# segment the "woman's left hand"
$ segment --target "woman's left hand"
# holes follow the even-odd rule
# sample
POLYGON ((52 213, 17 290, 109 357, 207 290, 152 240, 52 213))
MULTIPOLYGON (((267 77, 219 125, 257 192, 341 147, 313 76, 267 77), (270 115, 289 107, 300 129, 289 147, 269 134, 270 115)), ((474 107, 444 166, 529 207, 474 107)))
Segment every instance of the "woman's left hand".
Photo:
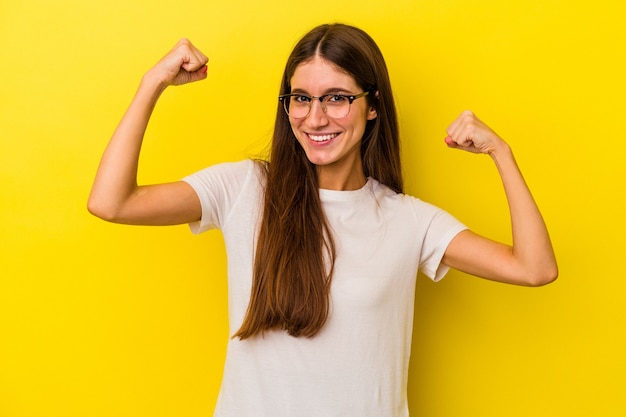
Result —
POLYGON ((464 111, 446 130, 448 136, 444 139, 448 147, 464 150, 474 153, 490 154, 505 143, 495 132, 484 123, 471 111, 464 111))
POLYGON ((461 149, 471 152, 489 154, 497 166, 505 191, 511 217, 512 235, 513 245, 496 242, 478 235, 468 230, 459 233, 449 244, 442 260, 444 264, 467 273, 501 282, 533 286, 544 285, 556 279, 558 270, 554 253, 544 221, 518 167, 510 147, 492 130, 469 111, 465 111, 453 122, 447 130, 446 142, 449 147, 461 149))

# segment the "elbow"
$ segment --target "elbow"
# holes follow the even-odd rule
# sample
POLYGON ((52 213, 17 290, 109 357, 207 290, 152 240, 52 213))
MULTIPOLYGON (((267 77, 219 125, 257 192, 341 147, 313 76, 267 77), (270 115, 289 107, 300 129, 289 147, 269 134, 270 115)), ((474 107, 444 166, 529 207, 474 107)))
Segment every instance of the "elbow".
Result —
POLYGON ((105 221, 110 222, 116 223, 118 218, 116 210, 109 205, 90 197, 87 203, 87 209, 89 213, 105 221))
POLYGON ((558 277, 558 268, 556 264, 552 265, 552 266, 544 268, 540 271, 532 273, 527 276, 526 284, 531 287, 539 287, 547 285, 555 281, 558 277))

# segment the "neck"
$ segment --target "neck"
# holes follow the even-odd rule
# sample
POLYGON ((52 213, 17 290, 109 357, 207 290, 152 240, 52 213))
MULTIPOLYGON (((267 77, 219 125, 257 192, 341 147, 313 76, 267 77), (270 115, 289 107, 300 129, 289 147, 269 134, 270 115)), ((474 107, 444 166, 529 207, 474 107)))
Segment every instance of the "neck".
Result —
POLYGON ((367 181, 365 175, 361 166, 359 164, 358 168, 349 170, 341 169, 336 169, 331 166, 318 166, 317 171, 319 188, 331 190, 344 191, 356 190, 362 188, 367 181))

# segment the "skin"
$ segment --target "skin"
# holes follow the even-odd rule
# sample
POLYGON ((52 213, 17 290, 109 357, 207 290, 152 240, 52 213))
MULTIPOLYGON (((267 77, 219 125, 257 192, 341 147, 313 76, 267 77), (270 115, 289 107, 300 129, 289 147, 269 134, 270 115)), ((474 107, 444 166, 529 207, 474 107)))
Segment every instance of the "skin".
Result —
MULTIPOLYGON (((309 160, 317 166, 320 188, 339 190, 353 190, 361 188, 366 181, 362 166, 360 148, 367 121, 377 117, 376 110, 369 106, 365 97, 354 100, 347 116, 337 119, 328 117, 323 110, 319 100, 313 100, 310 112, 306 118, 300 119, 290 118, 291 127, 298 141, 306 153, 309 160), (313 140, 312 138, 330 138, 322 142, 313 140)), ((353 95, 360 94, 363 90, 356 84, 355 79, 319 56, 315 56, 312 60, 302 63, 297 67, 291 80, 292 93, 303 93, 312 96, 319 96, 330 93, 353 95)))
POLYGON ((138 159, 145 131, 154 108, 161 94, 168 86, 185 84, 207 78, 206 65, 209 59, 186 39, 181 39, 172 50, 144 75, 135 96, 115 131, 102 157, 88 201, 88 210, 93 214, 105 220, 117 223, 148 225, 163 225, 180 224, 198 221, 201 216, 201 204, 192 187, 182 181, 164 184, 137 186, 138 159))
POLYGON ((442 262, 451 267, 473 275, 497 281, 528 286, 538 286, 547 284, 557 279, 558 271, 555 257, 547 229, 537 206, 516 162, 511 149, 496 133, 469 111, 465 111, 448 127, 445 142, 451 148, 489 155, 496 165, 504 187, 510 211, 513 242, 511 246, 489 240, 468 230, 462 232, 451 241, 444 255, 442 262))
MULTIPOLYGON (((179 182, 142 186, 137 185, 138 159, 145 131, 153 110, 162 92, 169 86, 204 80, 207 75, 207 57, 187 40, 182 38, 173 49, 145 74, 133 99, 105 150, 89 197, 88 208, 91 213, 107 221, 129 224, 158 225, 182 224, 197 221, 201 218, 201 207, 197 195, 186 182, 179 182)), ((546 226, 519 169, 509 145, 470 111, 465 111, 447 128, 445 142, 450 148, 489 155, 496 165, 504 187, 510 210, 513 244, 508 245, 493 241, 467 230, 460 233, 449 244, 442 261, 446 265, 470 274, 500 282, 530 286, 544 285, 555 280, 559 272, 546 226)), ((358 99, 353 102, 349 115, 341 119, 329 119, 316 101, 306 119, 291 121, 293 131, 311 161, 317 164, 321 187, 330 189, 343 190, 358 189, 366 183, 358 150, 366 121, 377 117, 375 110, 369 107, 365 99, 358 99), (311 143, 310 136, 332 134, 332 140, 319 144, 311 143)), ((354 94, 362 92, 352 78, 324 60, 317 57, 297 67, 291 81, 293 90, 319 96, 338 88, 354 94)))

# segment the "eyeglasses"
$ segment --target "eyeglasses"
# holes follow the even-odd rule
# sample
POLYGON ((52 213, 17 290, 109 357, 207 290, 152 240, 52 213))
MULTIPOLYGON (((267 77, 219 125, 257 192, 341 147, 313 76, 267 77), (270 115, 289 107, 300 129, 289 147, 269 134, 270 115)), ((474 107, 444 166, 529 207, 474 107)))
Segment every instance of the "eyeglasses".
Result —
POLYGON ((352 102, 357 99, 369 95, 369 90, 356 95, 332 94, 328 94, 320 96, 311 96, 304 94, 297 93, 280 95, 278 100, 281 101, 287 114, 293 118, 300 119, 307 117, 309 113, 314 99, 318 99, 321 103, 321 107, 328 117, 333 118, 341 118, 345 117, 349 114, 352 102))

